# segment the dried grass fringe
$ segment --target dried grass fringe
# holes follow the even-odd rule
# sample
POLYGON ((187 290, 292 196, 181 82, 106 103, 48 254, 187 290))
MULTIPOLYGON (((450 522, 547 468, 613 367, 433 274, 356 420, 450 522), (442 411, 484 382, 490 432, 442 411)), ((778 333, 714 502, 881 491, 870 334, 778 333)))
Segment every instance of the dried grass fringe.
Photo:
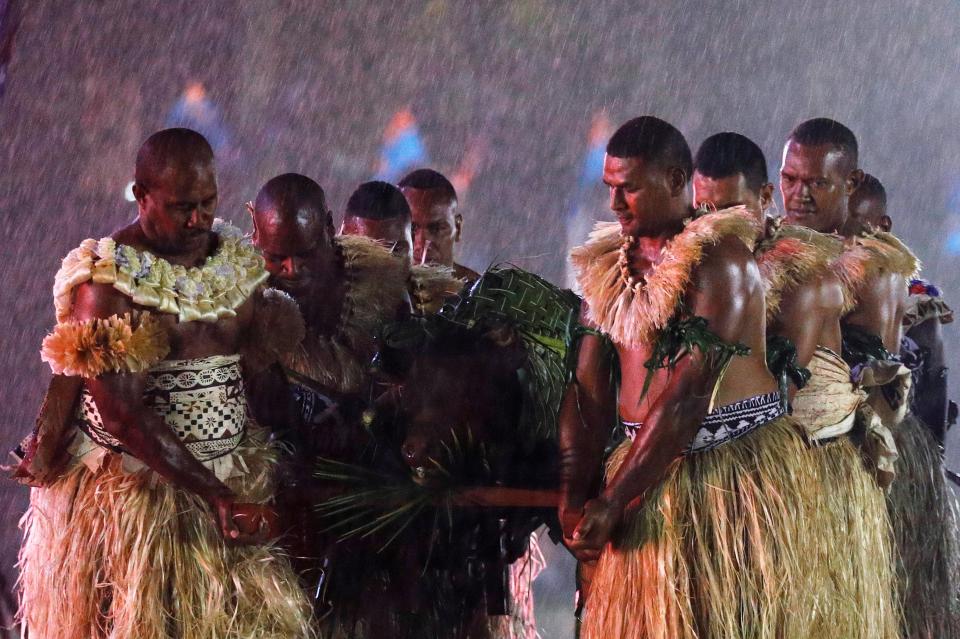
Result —
POLYGON ((956 502, 943 477, 938 444, 925 425, 911 413, 894 429, 900 456, 896 466, 897 478, 892 485, 887 501, 895 536, 897 556, 896 571, 903 611, 903 637, 910 639, 945 639, 960 637, 960 613, 957 588, 959 583, 956 502))
POLYGON ((812 593, 814 597, 814 617, 809 637, 842 637, 852 639, 897 639, 899 635, 900 610, 896 594, 893 564, 893 537, 883 492, 863 462, 860 452, 846 436, 811 449, 814 470, 818 473, 819 501, 816 505, 818 541, 809 551, 816 555, 815 573, 811 573, 812 593))
MULTIPOLYGON (((78 463, 51 487, 32 490, 30 507, 21 522, 25 537, 20 556, 21 615, 33 639, 220 639, 313 637, 310 607, 286 558, 273 546, 226 547, 205 504, 199 497, 152 477, 152 473, 127 474, 121 471, 119 455, 110 455, 96 474, 78 463)), ((249 473, 229 484, 245 501, 264 502, 271 498, 271 474, 276 459, 258 428, 242 444, 249 473)))
MULTIPOLYGON (((599 560, 587 602, 581 637, 588 639, 676 639, 739 638, 764 639, 809 637, 813 619, 809 577, 816 554, 810 552, 814 533, 809 518, 812 504, 817 504, 818 488, 806 447, 793 420, 785 417, 770 423, 741 438, 716 449, 677 460, 658 487, 651 492, 639 512, 626 523, 618 544, 608 546, 599 560)), ((608 461, 608 476, 617 471, 628 450, 623 444, 608 461)))

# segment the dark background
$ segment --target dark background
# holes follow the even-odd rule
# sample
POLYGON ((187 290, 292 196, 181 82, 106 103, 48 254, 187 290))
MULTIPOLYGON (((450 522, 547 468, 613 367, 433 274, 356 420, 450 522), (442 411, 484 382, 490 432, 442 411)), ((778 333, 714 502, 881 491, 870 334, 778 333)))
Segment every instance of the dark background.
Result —
MULTIPOLYGON (((867 3, 797 1, 634 2, 507 2, 436 0, 410 2, 40 1, 0 0, 7 33, 19 17, 0 105, 0 368, 0 448, 11 448, 30 427, 49 373, 38 357, 39 342, 54 320, 50 287, 60 259, 84 237, 101 237, 136 214, 123 195, 139 143, 169 121, 170 113, 190 82, 202 83, 227 139, 220 147, 221 215, 248 229, 242 205, 269 176, 288 171, 303 172, 323 184, 338 215, 354 186, 374 175, 387 122, 400 108, 412 111, 433 166, 450 173, 473 151, 481 160, 461 206, 467 222, 462 259, 475 269, 505 259, 562 282, 570 210, 605 216, 605 192, 592 186, 574 198, 593 117, 602 109, 614 125, 641 113, 657 114, 679 126, 694 147, 705 137, 722 129, 743 132, 761 145, 774 172, 786 134, 800 119, 829 115, 852 127, 861 142, 861 165, 885 182, 896 229, 926 263, 926 276, 952 293, 960 283, 951 241, 959 219, 956 120, 960 95, 960 4, 954 0, 883 0, 867 3)), ((7 482, 0 489, 0 566, 10 580, 26 492, 7 482)), ((955 330, 948 330, 952 363, 957 351, 955 330)))

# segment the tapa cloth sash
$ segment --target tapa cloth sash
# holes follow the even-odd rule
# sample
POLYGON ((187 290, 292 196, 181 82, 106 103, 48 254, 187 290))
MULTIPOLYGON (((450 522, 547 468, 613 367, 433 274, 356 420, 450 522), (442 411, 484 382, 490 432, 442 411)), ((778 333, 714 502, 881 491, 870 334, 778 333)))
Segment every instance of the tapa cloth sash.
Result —
MULTIPOLYGON (((785 411, 782 405, 779 390, 769 393, 748 398, 714 409, 704 419, 693 440, 683 454, 704 452, 745 436, 759 427, 784 415, 785 411)), ((629 422, 623 421, 623 426, 625 435, 632 441, 642 427, 642 423, 629 422)))
MULTIPOLYGON (((186 360, 164 360, 149 369, 144 394, 144 401, 155 410, 175 433, 194 457, 216 471, 216 461, 228 455, 238 447, 245 434, 248 414, 238 354, 186 360)), ((84 387, 76 415, 76 425, 94 444, 112 451, 127 454, 120 442, 107 432, 95 403, 88 390, 84 387)), ((88 450, 76 450, 82 457, 88 450)))

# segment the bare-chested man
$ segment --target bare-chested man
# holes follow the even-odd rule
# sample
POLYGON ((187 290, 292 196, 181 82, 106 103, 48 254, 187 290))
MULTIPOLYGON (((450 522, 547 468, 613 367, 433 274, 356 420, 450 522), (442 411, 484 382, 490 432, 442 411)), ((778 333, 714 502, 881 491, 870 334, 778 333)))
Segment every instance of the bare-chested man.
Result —
MULTIPOLYGON (((938 287, 920 278, 910 281, 908 299, 903 321, 904 335, 900 350, 903 361, 913 369, 913 385, 910 410, 928 426, 939 443, 943 446, 948 425, 952 418, 948 414, 950 403, 947 398, 947 371, 942 326, 953 321, 953 311, 946 303, 938 287)), ((863 181, 850 198, 850 217, 845 229, 850 228, 850 234, 862 233, 872 228, 888 232, 892 231, 893 221, 888 213, 885 187, 876 177, 866 174, 863 181), (859 225, 851 228, 851 223, 859 225)))
POLYGON ((390 248, 403 262, 404 268, 408 270, 408 289, 415 314, 422 315, 436 312, 447 297, 458 294, 464 283, 455 277, 451 268, 429 263, 413 262, 413 252, 411 210, 402 192, 397 187, 384 182, 374 181, 361 184, 349 199, 341 229, 341 235, 353 235, 371 238, 390 248))
POLYGON ((398 183, 411 209, 414 246, 413 259, 415 264, 432 264, 452 268, 455 277, 466 282, 474 282, 479 276, 475 271, 455 261, 455 247, 461 240, 463 229, 463 217, 459 209, 457 192, 450 181, 440 173, 431 169, 417 169, 406 176, 398 183))
POLYGON ((810 505, 817 488, 803 441, 781 405, 777 384, 766 368, 763 285, 750 248, 758 233, 756 220, 740 208, 694 218, 687 187, 692 171, 690 150, 681 133, 666 122, 649 116, 628 121, 609 139, 603 175, 618 224, 600 223, 587 244, 572 255, 585 301, 584 324, 613 341, 619 360, 620 385, 613 389, 611 364, 597 335, 583 338, 575 378, 563 402, 560 427, 562 499, 560 514, 566 542, 582 561, 599 558, 587 599, 583 629, 586 638, 669 637, 809 636, 807 618, 788 612, 804 600, 802 573, 810 505), (611 425, 618 416, 629 435, 608 462, 606 484, 598 496, 599 462, 611 425))
POLYGON ((213 221, 219 197, 212 150, 203 136, 186 129, 168 129, 150 136, 137 155, 134 191, 140 213, 136 221, 102 240, 87 239, 65 258, 54 285, 57 326, 44 341, 42 355, 56 374, 82 380, 81 395, 66 434, 55 441, 38 432, 32 459, 64 457, 64 467, 48 474, 32 492, 21 557, 22 616, 31 637, 81 638, 100 637, 310 637, 309 608, 287 561, 262 541, 271 512, 256 504, 272 499, 273 453, 262 430, 247 417, 240 352, 272 336, 252 334, 259 286, 267 277, 262 260, 234 227, 213 221), (40 454, 43 446, 63 446, 59 454, 40 454))
POLYGON ((953 636, 956 621, 952 611, 954 596, 949 573, 954 561, 951 524, 942 474, 929 472, 939 464, 939 449, 926 428, 906 412, 910 372, 896 360, 907 303, 908 282, 917 269, 917 261, 907 248, 889 233, 865 228, 857 219, 848 223, 850 198, 865 177, 858 167, 858 140, 848 128, 830 119, 820 118, 803 122, 793 130, 784 149, 780 183, 788 222, 828 233, 844 232, 844 252, 832 263, 845 288, 845 311, 841 321, 844 357, 853 369, 855 381, 870 394, 868 401, 883 422, 893 430, 897 448, 896 475, 886 502, 894 531, 896 564, 903 615, 903 635, 911 637, 953 636))
POLYGON ((898 634, 892 564, 892 546, 883 490, 862 462, 860 451, 849 439, 862 398, 851 382, 849 368, 841 357, 840 318, 844 303, 842 285, 829 266, 843 247, 839 239, 798 227, 783 227, 765 214, 772 201, 774 186, 768 179, 765 157, 759 147, 743 135, 726 131, 705 139, 694 158, 693 206, 720 209, 744 205, 765 229, 754 252, 765 287, 768 337, 768 363, 789 385, 794 417, 804 429, 811 444, 811 457, 825 490, 815 513, 823 538, 845 551, 827 553, 823 574, 811 575, 811 590, 816 592, 816 625, 811 628, 812 635, 894 639, 898 634), (802 370, 809 369, 809 380, 802 370))

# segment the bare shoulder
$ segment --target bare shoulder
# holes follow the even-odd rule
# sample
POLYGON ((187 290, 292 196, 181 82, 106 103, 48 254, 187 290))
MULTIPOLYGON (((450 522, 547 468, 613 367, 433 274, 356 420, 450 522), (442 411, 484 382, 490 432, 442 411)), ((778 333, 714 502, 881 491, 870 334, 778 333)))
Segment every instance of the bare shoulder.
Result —
POLYGON ((694 279, 699 290, 713 289, 718 292, 731 287, 735 288, 750 283, 759 283, 759 272, 752 252, 742 241, 735 237, 729 236, 723 238, 716 244, 704 249, 703 256, 700 263, 694 271, 694 279))
POLYGON ((823 272, 819 277, 813 280, 810 284, 815 286, 817 291, 817 302, 819 307, 826 311, 839 314, 844 305, 844 288, 839 276, 833 272, 828 270, 823 272))
POLYGON ((108 284, 96 283, 92 281, 87 281, 77 286, 74 291, 73 319, 80 321, 97 318, 105 318, 126 313, 134 309, 131 300, 108 284))

